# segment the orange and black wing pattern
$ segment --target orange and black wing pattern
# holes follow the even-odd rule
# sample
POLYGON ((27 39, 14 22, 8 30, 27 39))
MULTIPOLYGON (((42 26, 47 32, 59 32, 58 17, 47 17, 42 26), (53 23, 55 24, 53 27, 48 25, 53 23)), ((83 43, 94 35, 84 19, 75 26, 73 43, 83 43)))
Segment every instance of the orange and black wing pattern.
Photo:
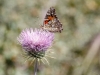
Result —
POLYGON ((47 30, 51 32, 61 32, 63 30, 62 25, 59 20, 57 16, 56 15, 55 10, 52 6, 47 12, 46 17, 45 15, 44 21, 42 27, 42 29, 47 30))

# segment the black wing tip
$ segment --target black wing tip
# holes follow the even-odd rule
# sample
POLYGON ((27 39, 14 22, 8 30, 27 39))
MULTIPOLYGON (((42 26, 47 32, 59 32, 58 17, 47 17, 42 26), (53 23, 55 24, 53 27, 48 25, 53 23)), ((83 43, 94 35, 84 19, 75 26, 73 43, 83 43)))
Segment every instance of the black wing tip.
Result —
POLYGON ((54 10, 55 12, 55 8, 53 6, 49 8, 51 9, 49 10, 54 10))

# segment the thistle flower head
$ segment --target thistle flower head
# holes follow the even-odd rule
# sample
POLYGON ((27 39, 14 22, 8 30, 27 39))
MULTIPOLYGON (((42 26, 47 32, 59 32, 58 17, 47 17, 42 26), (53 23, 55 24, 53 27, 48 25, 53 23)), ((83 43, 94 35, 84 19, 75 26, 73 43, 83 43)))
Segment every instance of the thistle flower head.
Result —
POLYGON ((28 29, 23 30, 17 39, 24 49, 29 55, 33 57, 40 58, 44 56, 45 55, 45 51, 50 47, 54 38, 54 34, 50 32, 42 30, 43 29, 37 29, 33 30, 32 28, 28 29))

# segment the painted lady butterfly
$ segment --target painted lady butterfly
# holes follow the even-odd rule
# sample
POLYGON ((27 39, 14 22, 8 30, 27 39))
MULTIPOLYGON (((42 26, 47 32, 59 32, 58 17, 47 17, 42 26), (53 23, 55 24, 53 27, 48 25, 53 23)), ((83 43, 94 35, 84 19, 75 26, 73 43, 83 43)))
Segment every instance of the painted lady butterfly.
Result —
POLYGON ((58 19, 56 15, 55 10, 52 6, 47 12, 47 13, 44 19, 45 19, 42 26, 41 26, 43 30, 47 30, 51 32, 60 32, 61 34, 62 29, 63 31, 62 25, 58 19))

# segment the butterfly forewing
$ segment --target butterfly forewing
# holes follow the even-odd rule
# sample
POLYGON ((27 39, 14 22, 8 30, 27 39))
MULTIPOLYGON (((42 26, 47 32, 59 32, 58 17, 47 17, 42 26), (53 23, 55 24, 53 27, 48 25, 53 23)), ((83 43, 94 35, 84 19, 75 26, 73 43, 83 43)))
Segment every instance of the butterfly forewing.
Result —
POLYGON ((44 19, 45 19, 42 26, 42 29, 47 30, 51 32, 61 32, 63 30, 62 25, 58 19, 56 15, 55 10, 52 6, 47 12, 47 13, 44 19))

